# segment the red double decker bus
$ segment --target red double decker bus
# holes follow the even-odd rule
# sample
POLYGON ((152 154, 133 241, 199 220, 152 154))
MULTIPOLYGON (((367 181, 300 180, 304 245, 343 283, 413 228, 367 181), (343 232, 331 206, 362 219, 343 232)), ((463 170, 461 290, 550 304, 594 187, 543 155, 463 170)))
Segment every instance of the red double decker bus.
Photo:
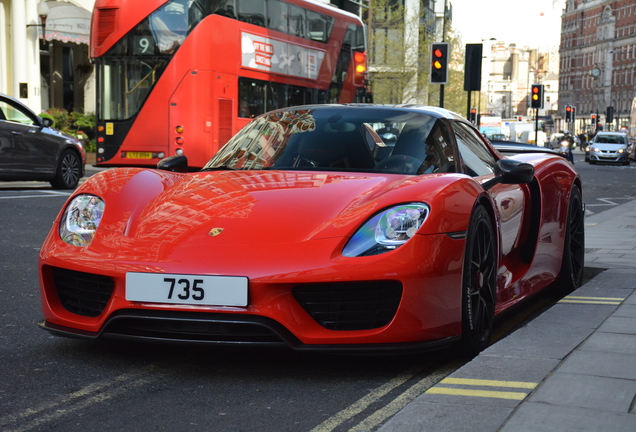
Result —
POLYGON ((91 56, 95 62, 97 74, 97 166, 154 166, 162 158, 174 155, 187 155, 190 167, 202 167, 233 134, 255 116, 272 109, 309 103, 364 102, 367 98, 367 57, 363 24, 357 16, 316 1, 301 0, 96 0, 91 31, 91 56))

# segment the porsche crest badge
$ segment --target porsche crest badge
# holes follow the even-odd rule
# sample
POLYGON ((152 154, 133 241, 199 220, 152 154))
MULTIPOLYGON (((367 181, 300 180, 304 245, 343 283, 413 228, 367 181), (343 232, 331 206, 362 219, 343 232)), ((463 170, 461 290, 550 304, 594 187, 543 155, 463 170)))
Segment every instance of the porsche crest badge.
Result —
POLYGON ((214 228, 209 231, 209 235, 213 237, 218 235, 222 233, 223 232, 223 228, 214 228))

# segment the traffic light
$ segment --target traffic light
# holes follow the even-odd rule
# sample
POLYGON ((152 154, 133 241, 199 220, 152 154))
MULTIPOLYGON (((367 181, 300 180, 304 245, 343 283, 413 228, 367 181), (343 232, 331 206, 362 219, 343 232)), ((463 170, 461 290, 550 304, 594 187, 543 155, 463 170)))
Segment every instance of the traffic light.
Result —
POLYGON ((576 120, 576 108, 575 106, 571 106, 572 114, 571 113, 572 121, 573 122, 577 121, 576 120))
POLYGON ((565 122, 569 123, 573 121, 573 107, 570 105, 566 105, 565 110, 565 122))
POLYGON ((595 113, 592 113, 591 116, 591 122, 594 126, 596 124, 597 116, 595 113))
POLYGON ((544 86, 541 84, 533 84, 531 87, 531 108, 539 109, 543 109, 544 95, 544 86))
POLYGON ((476 124, 477 118, 477 109, 474 107, 472 107, 470 111, 470 116, 469 120, 474 124, 476 124))
POLYGON ((431 46, 431 60, 430 83, 435 84, 446 84, 448 81, 448 43, 433 43, 431 46))
POLYGON ((612 106, 610 106, 606 108, 606 123, 612 123, 614 119, 613 120, 614 111, 614 107, 612 106))

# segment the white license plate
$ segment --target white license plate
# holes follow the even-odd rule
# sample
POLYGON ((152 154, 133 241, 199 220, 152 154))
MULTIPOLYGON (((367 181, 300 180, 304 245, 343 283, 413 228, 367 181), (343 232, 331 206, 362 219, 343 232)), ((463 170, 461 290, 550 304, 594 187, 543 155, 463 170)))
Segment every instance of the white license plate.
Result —
POLYGON ((248 286, 248 281, 247 277, 223 276, 212 276, 145 273, 126 273, 126 300, 130 301, 183 304, 195 305, 232 306, 247 306, 248 286))

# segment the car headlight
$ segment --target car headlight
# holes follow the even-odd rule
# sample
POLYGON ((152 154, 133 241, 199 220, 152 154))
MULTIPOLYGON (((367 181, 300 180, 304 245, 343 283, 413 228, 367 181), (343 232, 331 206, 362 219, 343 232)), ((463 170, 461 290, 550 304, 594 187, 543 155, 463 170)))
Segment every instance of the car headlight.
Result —
POLYGON ((622 149, 622 148, 618 150, 619 155, 620 153, 624 153, 625 151, 625 149, 622 149))
POLYGON ((75 197, 66 208, 59 223, 58 231, 61 239, 70 245, 81 247, 88 246, 91 242, 101 221, 105 206, 103 200, 96 196, 84 194, 75 197))
POLYGON ((410 203, 392 207, 384 210, 370 218, 350 239, 343 251, 344 256, 353 257, 366 256, 379 254, 396 249, 414 236, 425 221, 430 212, 429 206, 423 203, 410 203))
POLYGON ((599 152, 599 149, 597 148, 592 148, 592 151, 595 152, 599 152))

